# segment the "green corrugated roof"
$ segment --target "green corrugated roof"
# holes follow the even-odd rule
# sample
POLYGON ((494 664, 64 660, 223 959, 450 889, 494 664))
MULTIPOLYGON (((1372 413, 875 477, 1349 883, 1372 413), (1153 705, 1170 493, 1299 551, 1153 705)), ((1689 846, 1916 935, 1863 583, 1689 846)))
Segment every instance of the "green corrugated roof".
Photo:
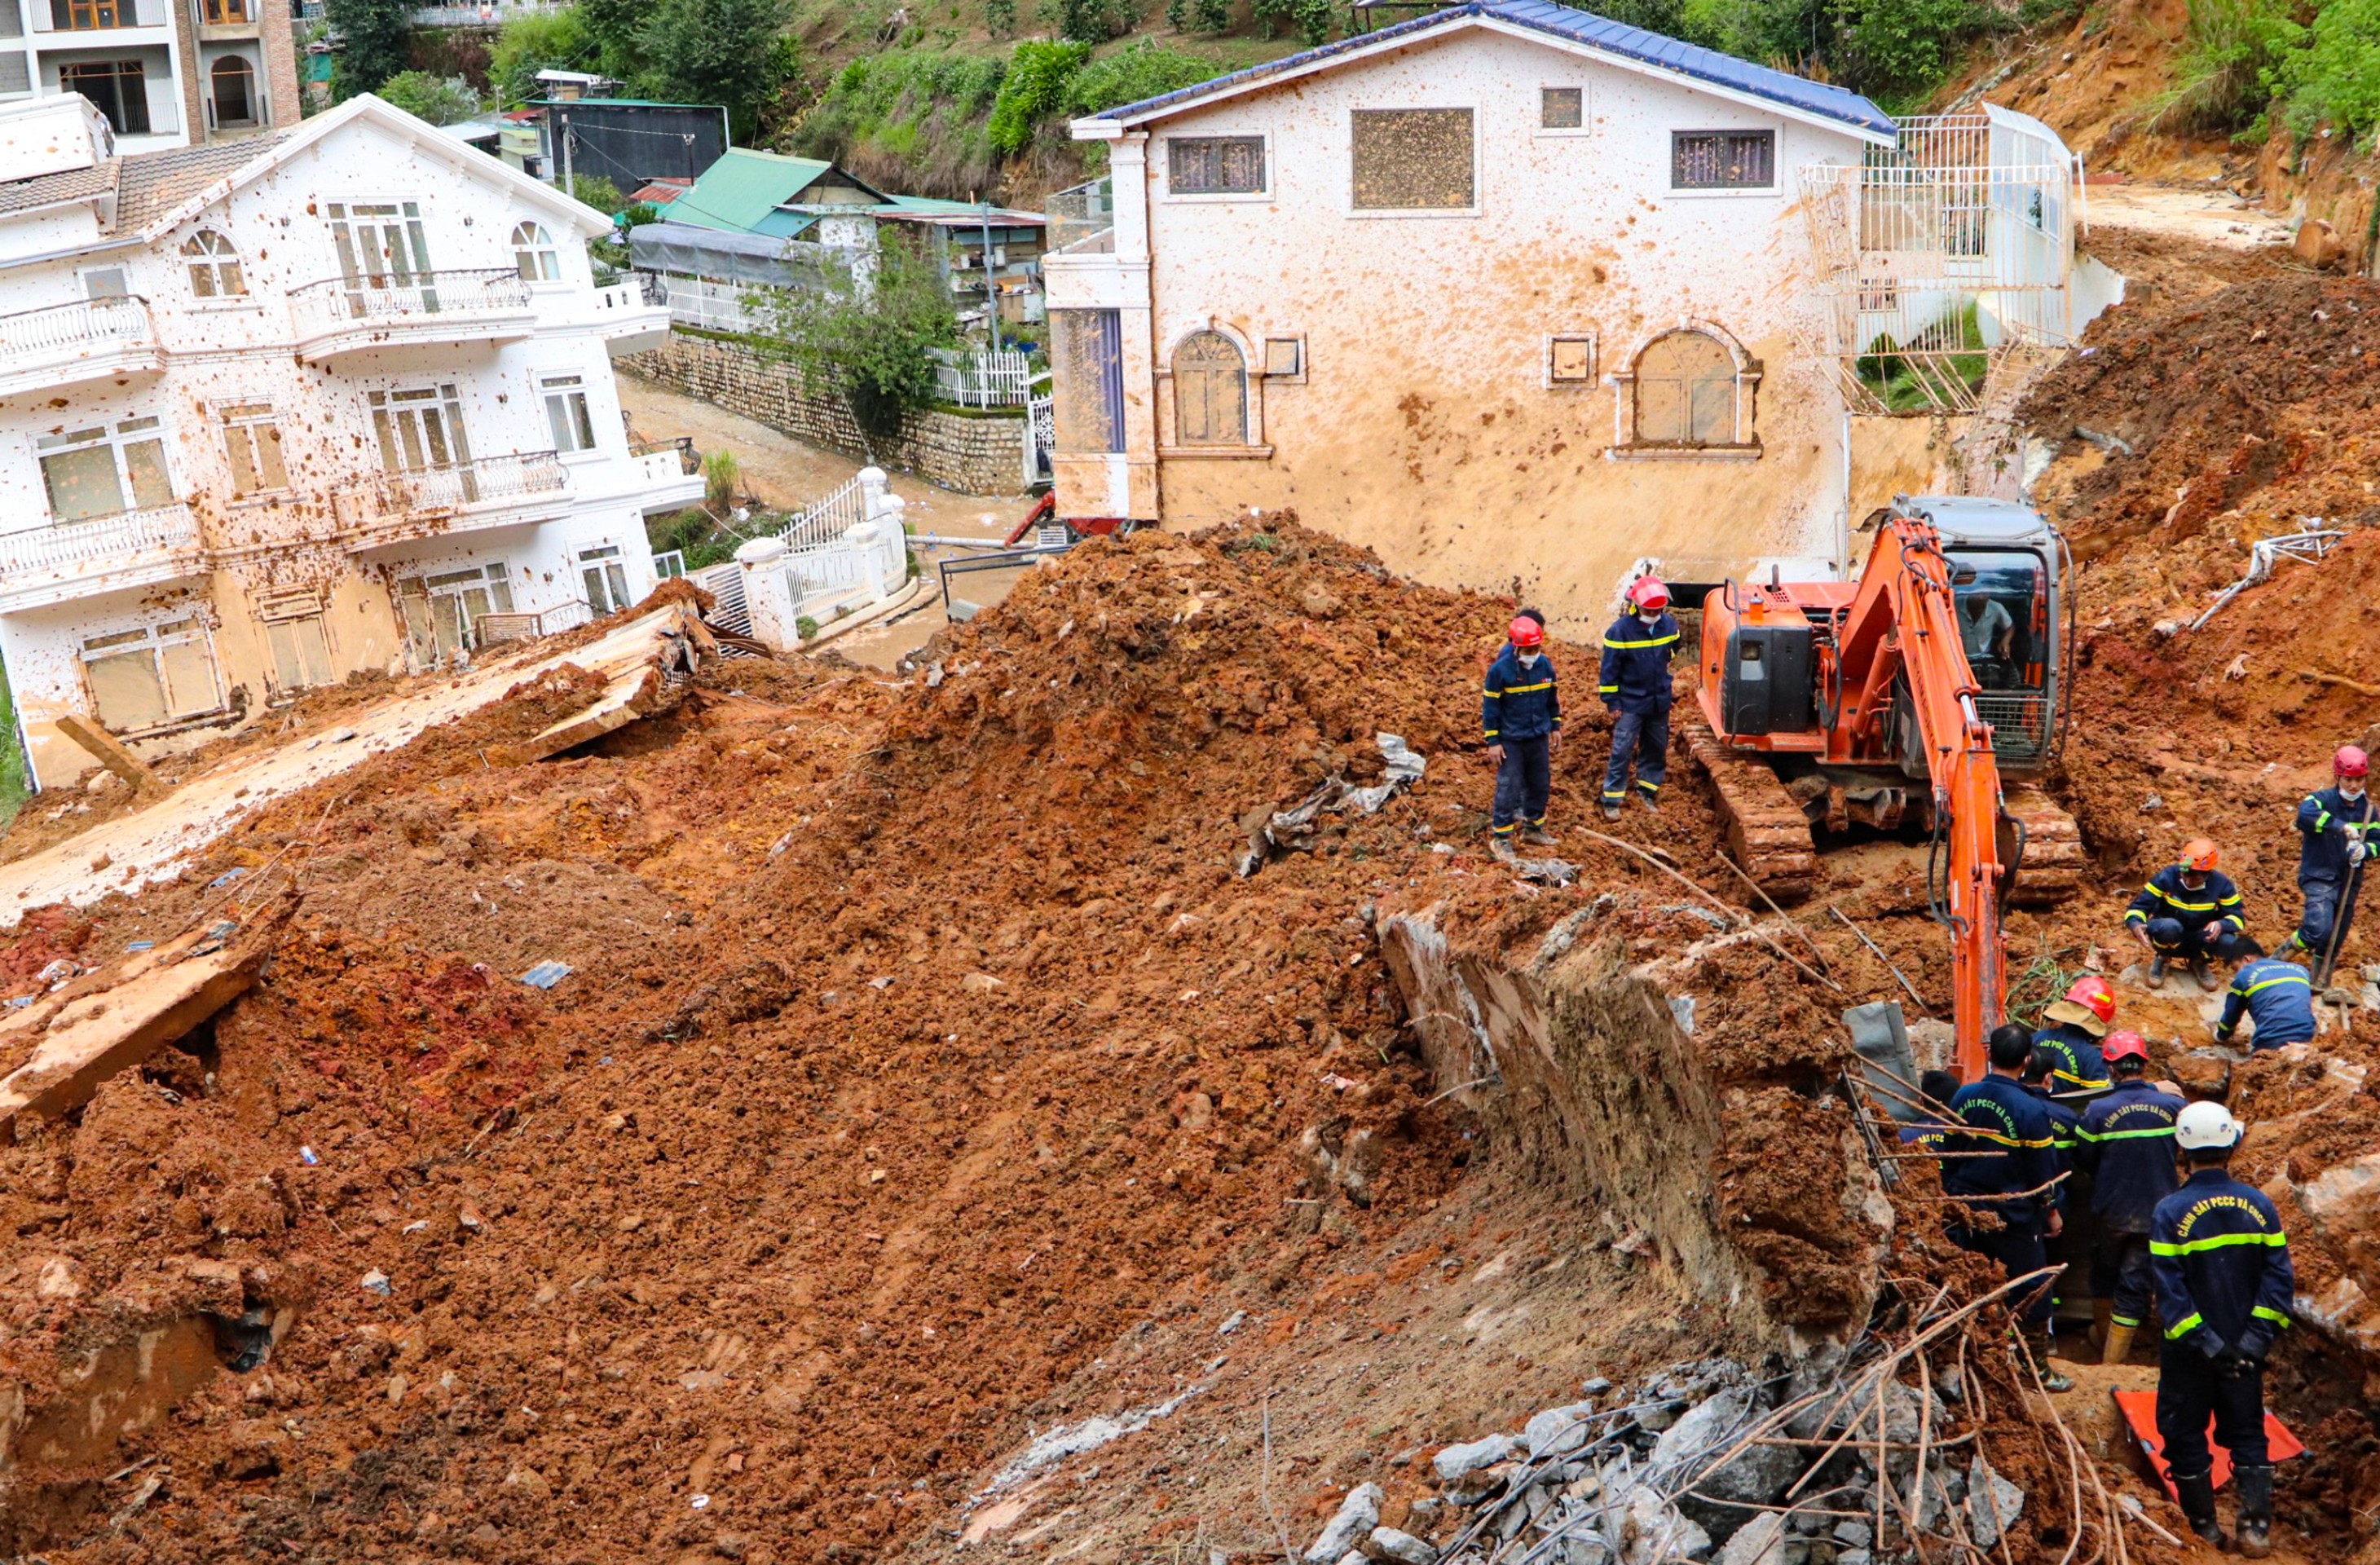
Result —
POLYGON ((670 205, 672 220, 701 226, 748 232, 760 232, 759 224, 832 167, 829 163, 745 149, 730 149, 699 176, 692 188, 670 205))

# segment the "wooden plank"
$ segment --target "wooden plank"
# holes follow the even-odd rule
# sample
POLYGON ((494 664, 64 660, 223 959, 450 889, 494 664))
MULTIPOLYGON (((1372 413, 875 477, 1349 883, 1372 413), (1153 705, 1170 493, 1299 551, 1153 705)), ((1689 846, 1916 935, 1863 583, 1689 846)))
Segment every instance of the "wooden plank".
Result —
POLYGON ((298 903, 295 894, 285 892, 251 915, 214 919, 146 952, 133 953, 64 986, 0 1018, 0 1145, 14 1143, 18 1115, 28 1111, 52 1118, 80 1107, 112 1076, 146 1060, 156 1049, 184 1037, 250 987, 298 903))
POLYGON ((490 748, 490 761, 505 766, 526 765, 583 744, 674 704, 678 689, 669 680, 672 673, 691 672, 702 657, 716 654, 718 643, 689 604, 674 600, 576 651, 569 661, 608 678, 604 690, 587 706, 522 742, 490 748))
POLYGON ((136 790, 154 784, 157 780, 152 770, 112 734, 108 734, 94 718, 73 712, 64 712, 54 717, 54 726, 91 755, 104 768, 136 790))

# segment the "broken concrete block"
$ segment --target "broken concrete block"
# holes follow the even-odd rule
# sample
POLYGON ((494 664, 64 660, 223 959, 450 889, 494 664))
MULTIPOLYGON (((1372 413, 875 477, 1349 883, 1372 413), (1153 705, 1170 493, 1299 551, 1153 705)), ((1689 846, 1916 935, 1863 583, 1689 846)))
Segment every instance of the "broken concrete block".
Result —
POLYGON ((1331 1565, 1355 1547, 1357 1541, 1367 1537, 1379 1523, 1379 1510, 1385 1493, 1378 1484, 1366 1482, 1350 1491, 1329 1523, 1304 1554, 1308 1565, 1331 1565))
POLYGON ((1528 1455, 1534 1459, 1553 1450, 1563 1455, 1580 1450, 1594 1438, 1599 1425, 1589 1422, 1595 1411, 1593 1402, 1581 1402, 1542 1411, 1530 1419, 1523 1431, 1528 1455))
POLYGON ((1506 1460, 1524 1449, 1523 1443, 1511 1436, 1499 1434, 1441 1449, 1433 1459, 1433 1469, 1441 1486, 1451 1486, 1468 1474, 1506 1460))
POLYGON ((1971 1464, 1966 1499, 1970 1535, 1977 1547, 1989 1551, 2021 1516, 2026 1495, 2021 1487, 1999 1475, 1980 1454, 1971 1464))
POLYGON ((1378 1526, 1373 1529, 1361 1550, 1366 1559, 1377 1561, 1394 1561, 1401 1565, 1434 1565, 1439 1551, 1426 1540, 1394 1528, 1378 1526))
POLYGON ((1717 1557, 1718 1565, 1782 1565, 1787 1540, 1782 1518, 1773 1512, 1764 1512, 1756 1515, 1730 1536, 1717 1557))
POLYGON ((1623 1525, 1629 1539, 1621 1557, 1626 1565, 1663 1565, 1681 1559, 1696 1559, 1707 1558, 1713 1546, 1708 1534, 1663 1499, 1649 1484, 1633 1490, 1628 1498, 1623 1525))
POLYGON ((2380 1211, 2380 1153, 2374 1153, 2332 1167, 2297 1191, 2298 1203, 2311 1227, 2342 1244, 2372 1231, 2375 1213, 2380 1211))

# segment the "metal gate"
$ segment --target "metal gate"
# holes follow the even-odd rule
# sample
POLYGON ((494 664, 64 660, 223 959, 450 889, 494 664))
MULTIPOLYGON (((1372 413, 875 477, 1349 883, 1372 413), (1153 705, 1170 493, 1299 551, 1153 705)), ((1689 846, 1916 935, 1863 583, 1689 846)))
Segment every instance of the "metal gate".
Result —
MULTIPOLYGON (((1026 477, 1028 485, 1051 481, 1053 478, 1054 426, 1054 398, 1048 394, 1028 396, 1028 470, 1026 477)), ((1048 382, 1046 379, 1037 382, 1037 388, 1047 390, 1048 382)))
POLYGON ((707 618, 713 626, 744 637, 752 636, 752 625, 745 588, 743 568, 738 563, 731 561, 691 573, 692 580, 714 597, 714 606, 707 618))

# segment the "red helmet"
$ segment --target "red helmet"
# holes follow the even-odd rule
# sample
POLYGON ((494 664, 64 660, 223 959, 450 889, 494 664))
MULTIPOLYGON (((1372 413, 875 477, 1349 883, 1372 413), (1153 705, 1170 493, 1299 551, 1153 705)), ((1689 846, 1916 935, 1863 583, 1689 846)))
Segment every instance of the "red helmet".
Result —
POLYGON ((2214 870, 2218 863, 2218 852, 2215 843, 2200 837, 2188 843, 2182 850, 2182 863, 2191 872, 2203 873, 2214 870))
POLYGON ((2145 1041, 2138 1032, 2126 1030, 2111 1033, 2100 1045, 2103 1060, 2110 1066, 2121 1059, 2137 1058, 2146 1062, 2148 1056, 2145 1041))
POLYGON ((1534 618, 1525 615, 1513 618, 1508 627, 1508 639, 1516 648, 1534 648, 1542 645, 1544 638, 1544 627, 1534 618))
POLYGON ((2356 745, 2342 746, 2337 752, 2334 760, 2334 771, 2337 776, 2344 778, 2362 778, 2367 775, 2369 764, 2366 752, 2356 745))
POLYGON ((1639 609, 1658 612, 1667 608, 1670 601, 1669 589, 1658 578, 1648 575, 1636 579, 1627 589, 1627 601, 1639 609))
POLYGON ((2085 1008, 2102 1023, 2111 1022, 2116 1010, 2116 995, 2105 979, 2094 975, 2086 975, 2070 986, 2065 997, 2068 1001, 2085 1008))

